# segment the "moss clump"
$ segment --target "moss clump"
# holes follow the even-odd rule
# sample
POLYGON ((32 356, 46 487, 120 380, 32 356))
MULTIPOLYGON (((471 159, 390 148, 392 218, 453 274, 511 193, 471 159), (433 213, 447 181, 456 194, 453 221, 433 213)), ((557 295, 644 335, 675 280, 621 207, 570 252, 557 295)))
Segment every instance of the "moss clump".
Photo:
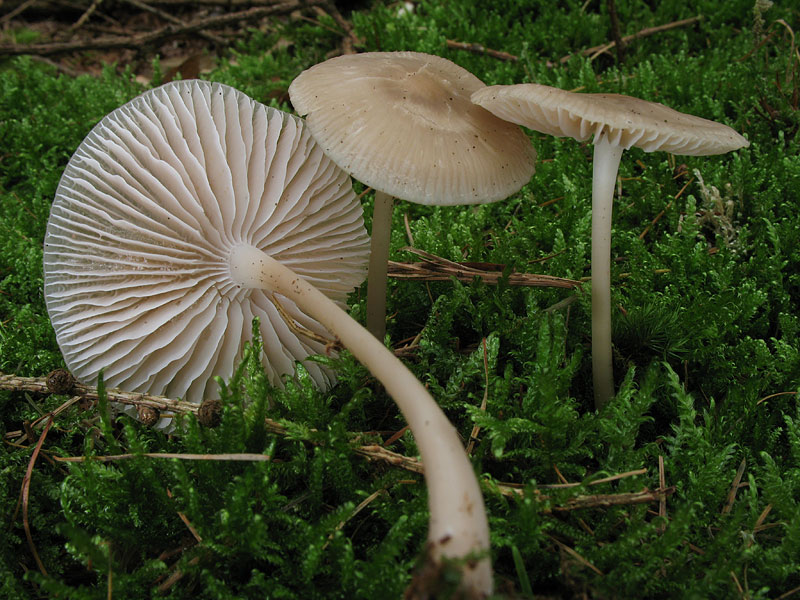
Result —
MULTIPOLYGON (((749 149, 721 157, 674 157, 631 150, 621 168, 621 189, 615 204, 612 271, 618 396, 599 415, 592 410, 588 296, 566 290, 450 282, 390 281, 388 335, 400 346, 420 334, 406 361, 434 394, 465 440, 480 426, 471 459, 485 482, 498 596, 669 598, 775 598, 800 586, 800 341, 800 170, 796 70, 790 39, 764 34, 779 18, 794 28, 798 15, 778 5, 762 13, 762 29, 754 32, 751 1, 619 5, 624 34, 702 13, 702 22, 631 42, 620 66, 609 53, 591 59, 577 55, 554 67, 561 57, 608 40, 609 20, 604 8, 581 3, 460 2, 418 4, 412 13, 382 4, 349 14, 364 50, 417 50, 446 56, 491 84, 534 81, 564 88, 627 93, 730 124, 752 141, 749 149), (474 43, 516 55, 516 62, 448 48, 447 39, 474 43), (612 503, 659 487, 663 471, 666 503, 612 503), (717 215, 710 187, 718 188, 723 210, 717 215), (568 480, 578 487, 548 487, 568 480), (500 484, 520 484, 515 493, 500 484)), ((256 342, 230 382, 221 382, 223 404, 219 426, 209 430, 187 416, 184 436, 164 437, 127 418, 73 408, 57 417, 33 471, 27 514, 33 542, 49 574, 39 573, 15 507, 34 444, 4 445, 0 451, 0 502, 7 516, 0 542, 0 596, 13 600, 41 596, 81 599, 114 598, 400 598, 424 549, 427 524, 426 494, 420 475, 361 457, 353 447, 392 440, 390 450, 414 456, 415 447, 390 399, 348 353, 334 360, 341 380, 329 393, 319 393, 303 371, 282 390, 270 388, 258 366, 256 342), (259 453, 270 461, 168 460, 143 457, 102 463, 98 456, 145 452, 197 454, 259 453), (86 462, 50 463, 43 455, 86 456, 86 462), (284 425, 281 433, 264 428, 266 416, 284 425)), ((23 57, 3 64, 0 75, 0 371, 40 376, 63 364, 42 302, 41 245, 52 195, 67 159, 96 121, 143 89, 125 73, 72 79, 23 57)), ((536 175, 516 197, 489 206, 436 208, 404 204, 395 212, 392 259, 408 261, 405 216, 416 247, 452 260, 493 262, 511 269, 579 279, 589 274, 591 148, 532 133, 540 158, 536 175)), ((299 71, 321 60, 339 40, 325 25, 289 22, 272 34, 252 32, 236 48, 236 56, 209 76, 286 109, 283 90, 299 71)), ((68 399, 2 391, 0 397, 0 433, 6 441, 21 441, 14 431, 68 399)), ((350 310, 361 315, 364 301, 355 293, 350 310)))

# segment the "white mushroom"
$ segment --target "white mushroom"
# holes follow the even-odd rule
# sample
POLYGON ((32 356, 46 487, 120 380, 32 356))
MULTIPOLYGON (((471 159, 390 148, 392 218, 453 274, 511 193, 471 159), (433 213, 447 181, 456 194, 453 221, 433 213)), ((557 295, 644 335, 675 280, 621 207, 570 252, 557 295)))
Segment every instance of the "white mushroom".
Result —
POLYGON ((416 52, 377 52, 342 56, 323 62, 301 73, 289 87, 290 98, 298 114, 305 116, 312 134, 336 163, 359 180, 376 190, 368 281, 367 328, 382 340, 385 329, 386 277, 393 197, 423 204, 449 205, 493 202, 514 194, 529 180, 534 171, 535 151, 523 131, 470 102, 470 95, 485 85, 468 71, 443 58, 416 52))
POLYGON ((749 145, 747 140, 728 126, 676 111, 661 104, 623 95, 609 94, 581 94, 537 84, 483 87, 472 95, 472 101, 504 119, 529 128, 559 137, 566 136, 583 142, 594 135, 592 212, 592 356, 595 405, 600 409, 614 394, 611 341, 610 250, 613 194, 620 158, 625 149, 636 146, 647 152, 660 150, 682 155, 708 155, 725 153, 749 145))
POLYGON ((285 295, 242 287, 230 274, 230 254, 242 246, 259 248, 299 273, 343 307, 348 293, 364 279, 368 241, 359 206, 354 197, 348 176, 326 158, 297 118, 259 104, 231 87, 186 81, 152 90, 111 113, 92 130, 69 162, 56 193, 45 238, 45 293, 48 310, 69 369, 82 381, 94 381, 102 368, 107 385, 183 398, 197 403, 215 393, 214 375, 228 378, 245 342, 250 338, 252 317, 259 316, 265 352, 264 366, 272 385, 281 386, 283 376, 293 373, 296 361, 302 361, 318 386, 325 388, 336 379, 330 370, 305 358, 324 352, 326 330, 285 295), (284 309, 299 327, 290 328, 278 310, 284 309), (300 328, 314 332, 320 339, 298 334, 300 328))
MULTIPOLYGON (((360 210, 347 175, 323 154, 300 119, 263 106, 228 86, 199 81, 174 82, 148 92, 111 113, 95 127, 70 160, 58 187, 46 233, 44 260, 46 302, 65 361, 80 381, 93 381, 102 368, 109 386, 182 397, 197 402, 213 392, 212 375, 229 376, 255 315, 260 317, 266 352, 265 367, 275 385, 300 360, 325 350, 317 335, 333 334, 382 382, 407 419, 425 465, 430 511, 429 539, 432 560, 482 555, 463 564, 463 586, 481 595, 492 589, 488 528, 480 487, 457 433, 423 386, 393 354, 341 309, 347 293, 362 280, 367 241, 360 210), (279 314, 281 310, 297 323, 290 328, 279 314)), ((329 385, 334 375, 313 362, 305 362, 318 385, 329 385)))

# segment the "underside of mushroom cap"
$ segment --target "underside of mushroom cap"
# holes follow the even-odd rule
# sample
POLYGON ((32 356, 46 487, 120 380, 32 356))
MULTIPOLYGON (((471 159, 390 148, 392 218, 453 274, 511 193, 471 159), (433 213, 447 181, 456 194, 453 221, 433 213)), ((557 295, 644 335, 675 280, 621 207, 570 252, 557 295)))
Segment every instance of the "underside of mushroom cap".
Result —
POLYGON ((528 182, 534 171, 535 152, 528 138, 520 129, 472 103, 469 95, 485 85, 468 71, 441 57, 415 52, 379 52, 341 56, 321 63, 301 73, 289 87, 290 98, 298 114, 304 116, 313 135, 333 160, 360 181, 395 197, 423 204, 464 204, 496 201, 510 196, 528 182))
POLYGON ((581 141, 604 134, 611 143, 626 149, 635 146, 649 152, 660 150, 682 155, 705 155, 720 154, 749 146, 749 142, 732 128, 716 122, 679 112, 658 103, 618 94, 589 94, 575 93, 544 85, 530 83, 504 86, 489 86, 476 91, 472 96, 472 101, 505 120, 558 137, 571 137, 581 141))
POLYGON ((335 379, 331 371, 306 357, 326 352, 326 330, 285 298, 259 290, 242 288, 231 278, 227 258, 235 245, 253 245, 284 263, 340 304, 365 277, 368 242, 360 208, 347 175, 325 156, 299 118, 262 105, 231 87, 200 81, 180 81, 147 92, 103 118, 72 156, 59 184, 47 228, 44 253, 45 299, 60 347, 69 368, 81 382, 95 382, 101 368, 108 386, 198 401, 217 394, 213 376, 229 377, 246 341, 250 340, 252 319, 259 316, 265 354, 264 364, 271 383, 279 386, 283 375, 294 373, 296 361, 303 361, 314 381, 323 388, 335 379), (299 327, 289 327, 279 311, 287 313, 299 327), (297 332, 302 328, 320 336, 319 340, 297 332))

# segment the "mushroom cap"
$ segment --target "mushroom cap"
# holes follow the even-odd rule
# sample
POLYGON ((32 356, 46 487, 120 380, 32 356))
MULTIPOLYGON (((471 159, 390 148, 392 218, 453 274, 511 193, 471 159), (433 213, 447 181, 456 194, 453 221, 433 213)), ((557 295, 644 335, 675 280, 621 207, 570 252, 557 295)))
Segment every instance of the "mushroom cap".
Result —
POLYGON ((230 377, 244 345, 252 336, 251 320, 259 316, 266 372, 272 385, 280 386, 282 376, 295 372, 295 361, 302 361, 316 384, 324 388, 335 380, 332 371, 306 357, 325 352, 325 343, 298 333, 284 321, 274 300, 303 328, 325 337, 328 332, 287 298, 256 289, 243 289, 232 280, 227 260, 232 247, 241 244, 253 245, 290 267, 341 305, 365 276, 368 246, 361 208, 352 190, 349 176, 326 157, 299 118, 260 104, 231 87, 202 81, 179 81, 149 91, 109 114, 90 132, 70 160, 59 183, 47 227, 44 250, 44 287, 46 304, 66 363, 79 381, 94 382, 102 369, 108 386, 181 398, 198 403, 217 392, 213 376, 230 377))
POLYGON ((340 56, 316 65, 300 74, 289 87, 290 98, 298 114, 305 116, 308 127, 329 156, 346 171, 365 184, 398 198, 424 204, 454 205, 497 201, 516 193, 532 177, 536 153, 528 138, 520 128, 498 118, 470 102, 470 95, 485 85, 468 71, 441 57, 415 52, 377 52, 340 56))
POLYGON ((732 128, 716 122, 679 112, 658 103, 618 94, 593 94, 575 93, 544 85, 530 83, 504 86, 487 86, 473 93, 472 101, 505 120, 558 137, 571 137, 583 142, 593 135, 605 134, 609 142, 627 149, 636 146, 648 152, 660 150, 681 155, 705 155, 720 154, 749 146, 749 142, 732 128))

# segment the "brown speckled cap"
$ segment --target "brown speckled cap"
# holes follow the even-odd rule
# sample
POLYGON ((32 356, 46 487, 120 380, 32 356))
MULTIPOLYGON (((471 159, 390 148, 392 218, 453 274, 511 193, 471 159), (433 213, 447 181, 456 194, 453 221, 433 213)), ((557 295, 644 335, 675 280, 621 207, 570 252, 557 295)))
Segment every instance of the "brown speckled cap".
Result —
POLYGON ((583 141, 603 133, 611 143, 627 149, 636 146, 648 152, 660 150, 682 155, 705 155, 720 154, 749 146, 749 142, 732 128, 716 122, 679 112, 661 104, 623 95, 575 93, 544 85, 528 83, 515 85, 483 87, 472 94, 472 101, 501 118, 537 131, 560 137, 570 137, 583 141))
POLYGON ((340 56, 316 65, 300 74, 289 87, 290 98, 298 114, 303 115, 314 137, 337 164, 362 182, 395 197, 419 203, 448 205, 490 202, 509 197, 528 182, 534 171, 535 152, 529 140, 519 127, 498 118, 470 101, 470 95, 485 85, 468 71, 441 57, 415 52, 387 52, 340 56))

